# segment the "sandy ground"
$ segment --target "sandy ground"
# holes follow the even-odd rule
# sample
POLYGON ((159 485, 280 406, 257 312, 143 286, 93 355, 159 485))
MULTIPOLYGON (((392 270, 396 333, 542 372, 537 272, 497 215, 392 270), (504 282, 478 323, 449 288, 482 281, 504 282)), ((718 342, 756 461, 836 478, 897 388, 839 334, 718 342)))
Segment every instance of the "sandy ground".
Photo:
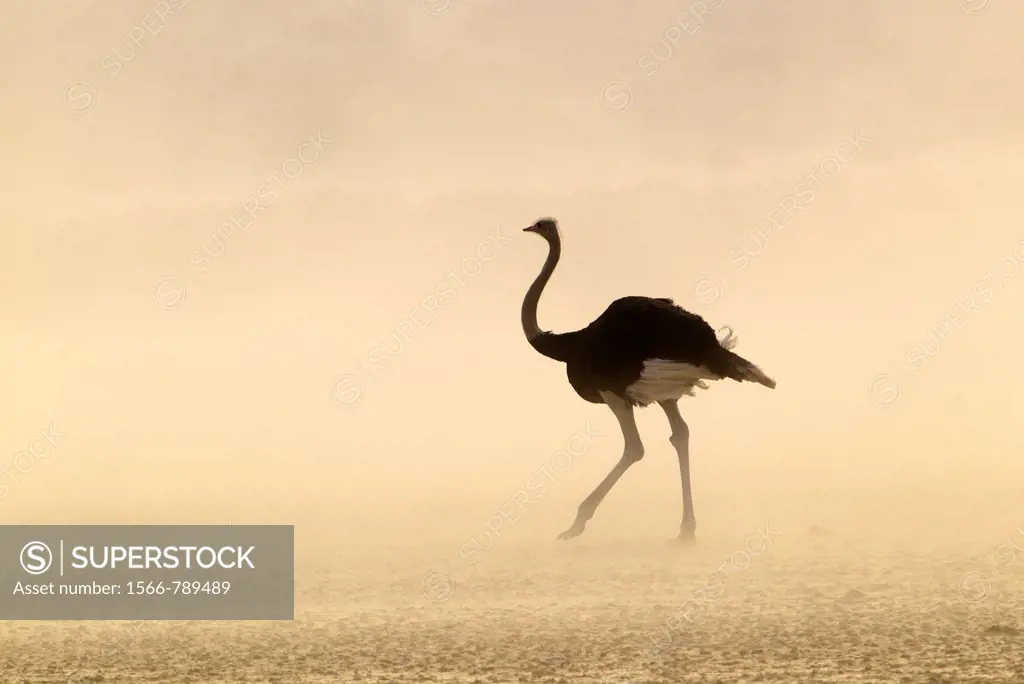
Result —
POLYGON ((697 546, 680 547, 652 537, 612 540, 587 534, 572 543, 497 539, 478 554, 437 553, 437 544, 301 557, 297 566, 295 622, 3 623, 0 627, 0 681, 21 683, 54 682, 481 682, 1024 682, 1024 637, 1012 633, 1024 629, 1024 563, 1018 562, 1024 535, 1010 526, 988 556, 965 557, 962 548, 907 538, 880 539, 811 526, 794 529, 769 520, 756 526, 706 529, 697 546))

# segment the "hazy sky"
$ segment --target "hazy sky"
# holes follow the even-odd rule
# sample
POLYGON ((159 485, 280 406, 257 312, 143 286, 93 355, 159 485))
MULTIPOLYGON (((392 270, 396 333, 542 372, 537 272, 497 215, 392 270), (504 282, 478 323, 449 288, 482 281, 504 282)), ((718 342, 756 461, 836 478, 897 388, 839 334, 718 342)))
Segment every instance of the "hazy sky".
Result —
MULTIPOLYGON (((10 486, 0 516, 28 520, 62 501, 70 512, 105 509, 125 517, 187 496, 221 516, 216 501, 228 488, 252 491, 248 512, 290 500, 280 519, 315 500, 383 507, 396 493, 435 512, 458 497, 501 501, 588 421, 606 435, 592 445, 594 458, 558 483, 567 503, 580 500, 619 457, 622 442, 610 411, 576 398, 560 365, 534 353, 519 328, 519 305, 545 257, 544 243, 520 228, 550 214, 562 223, 564 258, 539 306, 542 328, 582 328, 619 295, 669 296, 740 335, 738 351, 778 380, 777 390, 725 382, 682 404, 692 430, 697 503, 749 491, 943 480, 996 485, 1021 476, 1018 385, 1024 258, 1020 158, 1024 145, 1022 6, 1002 0, 781 2, 539 2, 241 2, 5 2, 8 77, 2 81, 8 162, 3 171, 0 372, 9 390, 0 425, 0 467, 51 424, 65 435, 10 486), (432 293, 446 304, 421 328, 407 318, 432 293), (357 375, 363 398, 348 408, 354 390, 331 392, 342 375, 357 375), (381 343, 398 350, 381 369, 370 356, 381 343), (796 203, 785 227, 767 225, 796 203)), ((648 457, 604 505, 626 509, 652 491, 678 507, 675 463, 663 414, 654 407, 639 418, 648 457)))

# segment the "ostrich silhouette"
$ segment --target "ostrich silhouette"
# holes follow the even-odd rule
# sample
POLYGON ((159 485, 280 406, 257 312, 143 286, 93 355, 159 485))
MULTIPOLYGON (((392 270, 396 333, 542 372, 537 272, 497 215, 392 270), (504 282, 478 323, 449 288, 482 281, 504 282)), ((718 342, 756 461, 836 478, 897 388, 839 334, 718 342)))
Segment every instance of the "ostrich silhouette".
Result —
POLYGON ((731 351, 738 339, 728 327, 721 341, 705 319, 676 305, 671 299, 630 296, 614 300, 598 318, 581 330, 564 333, 542 332, 537 323, 538 300, 558 263, 561 252, 561 239, 555 218, 543 218, 523 231, 536 233, 546 240, 550 249, 542 270, 526 293, 522 307, 522 325, 529 344, 540 354, 565 364, 570 385, 585 401, 607 405, 616 416, 624 437, 624 452, 618 463, 579 507, 574 524, 557 537, 563 541, 580 535, 606 495, 631 465, 641 460, 645 452, 633 414, 634 406, 644 407, 655 402, 664 410, 671 428, 670 441, 678 454, 683 498, 683 516, 678 539, 693 542, 696 525, 692 502, 689 463, 689 429, 676 404, 683 395, 693 396, 695 388, 708 389, 707 380, 729 379, 754 382, 774 389, 777 383, 753 364, 731 351))

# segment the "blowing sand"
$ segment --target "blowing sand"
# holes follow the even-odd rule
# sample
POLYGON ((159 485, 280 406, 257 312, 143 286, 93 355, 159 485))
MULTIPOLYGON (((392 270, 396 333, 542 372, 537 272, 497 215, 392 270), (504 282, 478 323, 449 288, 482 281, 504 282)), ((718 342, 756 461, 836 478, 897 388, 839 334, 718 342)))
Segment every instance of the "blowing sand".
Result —
MULTIPOLYGON (((295 622, 230 622, 8 623, 0 625, 3 682, 282 682, 489 682, 1024 682, 1024 576, 1024 526, 1007 522, 1011 498, 973 509, 972 519, 956 524, 954 515, 915 519, 904 512, 887 525, 883 519, 900 495, 888 501, 877 493, 861 504, 862 512, 876 505, 875 518, 850 519, 845 531, 834 516, 827 526, 808 524, 799 514, 801 501, 778 502, 759 518, 753 505, 742 511, 707 511, 696 546, 677 546, 645 529, 646 519, 614 521, 623 506, 608 502, 583 536, 569 543, 525 536, 553 521, 543 520, 526 535, 475 535, 477 553, 458 553, 461 543, 421 537, 423 523, 409 522, 410 543, 357 539, 354 522, 339 522, 333 541, 328 532, 298 526, 295 622)), ((452 528, 472 526, 473 519, 454 513, 452 528)))
POLYGON ((295 620, 275 622, 0 622, 0 683, 229 683, 780 682, 1024 682, 1024 529, 1020 378, 1024 299, 1024 98, 1019 90, 1024 4, 986 0, 751 3, 728 0, 246 2, 126 1, 18 4, 3 42, 20 61, 4 84, 5 156, 0 246, 0 398, 0 524, 295 524, 295 620), (680 523, 680 483, 666 420, 656 407, 637 414, 647 456, 612 491, 581 538, 557 543, 580 503, 621 456, 621 432, 610 410, 582 402, 566 382, 565 367, 535 353, 523 338, 519 308, 546 255, 544 243, 521 229, 545 215, 558 218, 566 249, 539 306, 539 326, 558 332, 583 328, 619 296, 668 297, 739 335, 737 351, 780 382, 777 390, 723 382, 680 407, 691 426, 696 545, 666 545, 680 523), (515 521, 488 535, 487 522, 544 469, 543 494, 515 521))

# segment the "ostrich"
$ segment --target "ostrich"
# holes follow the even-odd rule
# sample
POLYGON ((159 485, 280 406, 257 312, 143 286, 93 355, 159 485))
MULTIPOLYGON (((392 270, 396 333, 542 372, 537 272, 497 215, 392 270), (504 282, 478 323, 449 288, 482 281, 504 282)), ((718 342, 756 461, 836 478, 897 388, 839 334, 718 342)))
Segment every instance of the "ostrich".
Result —
POLYGON ((693 542, 696 525, 691 495, 689 463, 689 429, 676 404, 683 395, 694 396, 694 388, 707 389, 706 380, 752 381, 773 389, 777 383, 752 363, 730 351, 738 341, 729 328, 721 341, 706 320, 674 304, 671 299, 630 296, 615 300, 597 319, 581 330, 564 333, 541 331, 536 318, 540 296, 558 263, 561 251, 561 241, 556 219, 544 217, 523 231, 536 233, 546 240, 550 249, 542 270, 526 293, 522 307, 522 325, 528 342, 538 353, 565 364, 570 385, 586 402, 607 405, 616 417, 624 437, 624 451, 620 461, 580 505, 573 525, 557 537, 564 541, 580 535, 603 499, 630 466, 643 458, 644 450, 632 408, 657 402, 667 416, 671 429, 670 441, 678 454, 683 498, 683 515, 678 540, 693 542))

